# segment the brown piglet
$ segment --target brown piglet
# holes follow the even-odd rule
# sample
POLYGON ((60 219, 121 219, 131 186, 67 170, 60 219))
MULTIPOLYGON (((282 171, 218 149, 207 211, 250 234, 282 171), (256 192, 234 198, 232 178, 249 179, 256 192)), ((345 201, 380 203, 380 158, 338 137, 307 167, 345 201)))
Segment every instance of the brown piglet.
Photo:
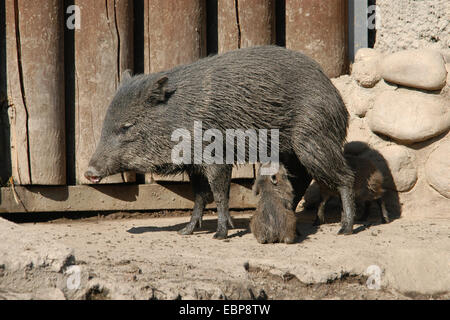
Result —
POLYGON ((292 209, 292 203, 294 196, 292 186, 288 178, 288 172, 281 163, 278 172, 272 175, 261 175, 261 169, 259 171, 253 187, 253 191, 256 196, 259 196, 258 203, 255 214, 252 217, 250 223, 250 229, 259 243, 273 243, 278 242, 293 243, 296 235, 296 219, 294 211, 292 209))

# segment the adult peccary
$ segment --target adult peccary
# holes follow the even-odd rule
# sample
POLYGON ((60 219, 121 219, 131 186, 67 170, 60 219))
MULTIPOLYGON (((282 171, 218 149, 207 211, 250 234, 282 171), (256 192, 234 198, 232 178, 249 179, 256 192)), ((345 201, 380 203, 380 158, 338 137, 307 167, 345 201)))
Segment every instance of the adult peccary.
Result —
POLYGON ((317 63, 301 53, 274 46, 263 46, 233 51, 220 55, 205 58, 191 64, 177 67, 168 71, 132 77, 125 76, 106 114, 99 143, 84 176, 97 184, 103 177, 128 170, 139 172, 153 172, 163 175, 185 172, 189 175, 195 196, 193 213, 190 221, 180 234, 191 234, 197 224, 201 223, 203 210, 212 193, 217 206, 218 216, 217 232, 213 237, 221 239, 227 237, 227 220, 232 224, 228 204, 232 164, 174 164, 170 155, 175 143, 170 138, 175 129, 183 128, 189 130, 192 136, 194 121, 202 123, 203 130, 214 129, 226 136, 225 129, 279 129, 279 148, 280 156, 292 172, 295 197, 293 207, 301 199, 312 177, 340 193, 344 210, 340 233, 348 234, 352 232, 354 215, 353 174, 344 159, 342 149, 348 125, 348 113, 339 93, 317 63))
POLYGON ((272 175, 262 175, 258 173, 253 186, 253 192, 258 198, 258 204, 255 212, 250 221, 250 229, 253 234, 259 243, 273 243, 278 242, 293 243, 296 235, 296 218, 292 205, 294 197, 293 189, 289 179, 289 174, 283 165, 281 165, 278 172, 272 175))
MULTIPOLYGON (((364 212, 360 219, 365 221, 370 212, 370 205, 372 201, 376 201, 380 209, 381 217, 383 223, 390 223, 389 214, 386 208, 383 198, 384 191, 383 184, 384 180, 382 172, 375 166, 371 160, 363 157, 349 154, 344 154, 347 162, 354 172, 354 186, 355 200, 356 204, 363 205, 364 212)), ((316 220, 314 224, 319 225, 325 223, 325 208, 326 204, 331 197, 337 195, 335 191, 331 190, 326 186, 319 182, 321 201, 318 208, 316 220)))

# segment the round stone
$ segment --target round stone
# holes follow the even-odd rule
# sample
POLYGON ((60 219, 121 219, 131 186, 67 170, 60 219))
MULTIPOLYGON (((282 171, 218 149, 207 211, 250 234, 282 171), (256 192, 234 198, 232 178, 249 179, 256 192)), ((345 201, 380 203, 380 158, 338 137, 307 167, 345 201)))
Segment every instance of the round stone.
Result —
POLYGON ((375 91, 364 88, 357 86, 355 86, 351 92, 347 100, 347 105, 348 111, 352 114, 357 116, 361 118, 366 116, 367 111, 373 107, 374 101, 376 97, 375 91))
POLYGON ((443 196, 450 199, 450 139, 446 139, 448 140, 442 142, 431 154, 427 160, 425 168, 427 180, 430 185, 438 192, 443 196))
POLYGON ((425 49, 419 50, 407 50, 391 54, 383 58, 380 65, 381 76, 386 80, 396 84, 420 89, 431 90, 440 90, 445 86, 447 74, 444 59, 441 53, 437 51, 425 49))
POLYGON ((371 88, 375 86, 381 79, 381 73, 378 64, 378 60, 370 60, 366 60, 353 63, 352 72, 352 76, 357 82, 361 86, 365 88, 371 88))
POLYGON ((449 101, 442 97, 409 90, 400 90, 396 91, 385 91, 380 94, 375 101, 373 109, 367 115, 369 127, 373 132, 385 135, 401 143, 410 144, 427 140, 444 132, 450 128, 450 114, 449 101))
POLYGON ((355 63, 363 61, 372 60, 379 60, 381 57, 382 56, 380 52, 372 48, 360 48, 357 52, 355 56, 355 63))

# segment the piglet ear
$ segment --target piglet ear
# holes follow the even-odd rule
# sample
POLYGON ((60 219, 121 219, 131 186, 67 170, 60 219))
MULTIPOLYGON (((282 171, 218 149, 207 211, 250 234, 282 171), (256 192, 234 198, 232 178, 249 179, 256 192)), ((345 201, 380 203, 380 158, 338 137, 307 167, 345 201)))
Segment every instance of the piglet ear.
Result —
POLYGON ((133 76, 132 71, 130 69, 126 69, 128 70, 123 71, 121 75, 120 82, 121 85, 131 80, 133 76))

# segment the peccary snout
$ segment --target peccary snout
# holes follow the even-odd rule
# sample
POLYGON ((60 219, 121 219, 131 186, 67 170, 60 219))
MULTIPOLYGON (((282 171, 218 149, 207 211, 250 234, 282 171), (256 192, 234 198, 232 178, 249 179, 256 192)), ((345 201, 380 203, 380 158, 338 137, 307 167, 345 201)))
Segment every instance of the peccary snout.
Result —
POLYGON ((87 179, 91 182, 97 184, 102 180, 101 175, 94 167, 90 166, 84 174, 87 179))

